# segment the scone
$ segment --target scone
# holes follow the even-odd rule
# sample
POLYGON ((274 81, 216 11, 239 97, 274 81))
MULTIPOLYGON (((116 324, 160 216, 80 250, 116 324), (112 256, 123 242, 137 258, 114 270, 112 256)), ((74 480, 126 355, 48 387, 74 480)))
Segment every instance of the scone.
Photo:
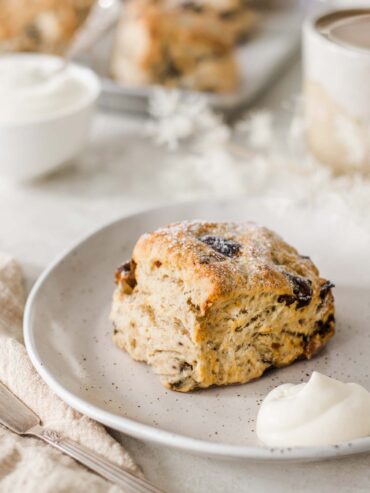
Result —
POLYGON ((60 54, 64 52, 77 29, 81 26, 94 2, 93 0, 0 0, 0 52, 20 51, 53 53, 60 54))
POLYGON ((195 13, 149 3, 145 0, 128 3, 124 10, 117 32, 112 55, 111 68, 112 77, 124 85, 137 86, 156 85, 191 90, 215 92, 228 92, 236 89, 239 79, 239 73, 233 51, 233 42, 230 34, 220 32, 217 22, 206 22, 195 13))
POLYGON ((170 389, 185 392, 198 388, 246 382, 260 377, 267 368, 287 366, 298 358, 311 358, 334 334, 334 302, 330 282, 320 277, 317 269, 309 257, 301 255, 272 231, 252 223, 212 223, 196 221, 177 223, 140 237, 134 249, 132 260, 123 264, 116 273, 117 286, 114 295, 111 317, 114 326, 113 339, 116 345, 129 353, 134 360, 147 362, 160 377, 162 383, 170 389))

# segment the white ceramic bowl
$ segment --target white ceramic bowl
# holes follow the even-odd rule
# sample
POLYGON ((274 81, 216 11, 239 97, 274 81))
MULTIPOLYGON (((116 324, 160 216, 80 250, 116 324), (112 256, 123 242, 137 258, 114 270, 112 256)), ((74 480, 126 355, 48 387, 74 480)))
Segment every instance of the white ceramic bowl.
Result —
MULTIPOLYGON (((0 177, 15 181, 23 181, 32 179, 47 173, 73 158, 82 150, 86 143, 90 128, 95 105, 100 93, 100 80, 92 70, 71 63, 70 69, 83 83, 86 87, 86 97, 71 107, 54 112, 47 116, 41 116, 25 122, 5 122, 0 120, 0 177)), ((13 55, 6 55, 0 58, 0 64, 10 57, 15 57, 27 59, 42 59, 54 63, 58 58, 53 56, 37 54, 17 54, 13 55)))

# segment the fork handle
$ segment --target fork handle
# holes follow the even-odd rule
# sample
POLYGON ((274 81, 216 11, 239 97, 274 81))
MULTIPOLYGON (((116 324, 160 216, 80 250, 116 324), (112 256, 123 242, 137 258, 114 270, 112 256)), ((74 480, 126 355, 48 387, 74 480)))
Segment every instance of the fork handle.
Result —
POLYGON ((97 0, 91 10, 83 26, 76 34, 74 39, 68 49, 65 55, 66 60, 70 60, 80 54, 85 52, 92 47, 97 40, 118 20, 121 12, 121 2, 118 0, 97 0))
POLYGON ((38 437, 62 452, 70 456, 85 466, 106 479, 124 488, 125 493, 165 493, 157 488, 144 479, 138 477, 108 460, 96 453, 72 440, 67 438, 63 438, 59 433, 42 427, 38 425, 29 430, 27 434, 38 437))

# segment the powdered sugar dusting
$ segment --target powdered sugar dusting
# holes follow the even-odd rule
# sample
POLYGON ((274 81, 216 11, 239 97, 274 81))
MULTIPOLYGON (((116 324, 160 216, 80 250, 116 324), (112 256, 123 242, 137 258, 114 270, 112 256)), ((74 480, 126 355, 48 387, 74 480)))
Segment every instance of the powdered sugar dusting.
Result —
POLYGON ((194 273, 200 265, 207 269, 208 274, 215 276, 226 293, 241 286, 245 289, 254 285, 261 285, 272 288, 277 285, 285 285, 289 290, 288 273, 296 276, 295 265, 300 265, 300 272, 306 271, 308 276, 313 275, 313 266, 309 259, 301 258, 295 250, 287 244, 275 233, 252 222, 208 222, 200 220, 188 220, 163 227, 150 234, 145 236, 151 244, 159 242, 160 249, 163 253, 162 261, 171 259, 172 254, 176 254, 176 259, 181 269, 194 269, 194 273))

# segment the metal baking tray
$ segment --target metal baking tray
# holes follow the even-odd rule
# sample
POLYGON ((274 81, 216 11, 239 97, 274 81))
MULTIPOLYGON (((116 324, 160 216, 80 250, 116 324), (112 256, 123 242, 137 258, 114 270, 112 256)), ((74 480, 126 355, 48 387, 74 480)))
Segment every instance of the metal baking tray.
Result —
MULTIPOLYGON (((231 113, 248 105, 271 83, 292 58, 299 48, 300 42, 300 33, 303 16, 303 12, 299 4, 291 1, 280 1, 278 7, 267 9, 261 12, 259 26, 254 36, 236 49, 236 54, 241 70, 241 83, 239 88, 236 92, 227 94, 204 94, 211 106, 216 109, 225 112, 231 113)), ((138 87, 129 87, 120 85, 109 77, 109 66, 114 36, 114 30, 112 30, 94 46, 88 55, 83 58, 81 62, 91 67, 102 77, 102 92, 100 103, 102 108, 123 112, 147 113, 148 102, 156 86, 138 87)))

